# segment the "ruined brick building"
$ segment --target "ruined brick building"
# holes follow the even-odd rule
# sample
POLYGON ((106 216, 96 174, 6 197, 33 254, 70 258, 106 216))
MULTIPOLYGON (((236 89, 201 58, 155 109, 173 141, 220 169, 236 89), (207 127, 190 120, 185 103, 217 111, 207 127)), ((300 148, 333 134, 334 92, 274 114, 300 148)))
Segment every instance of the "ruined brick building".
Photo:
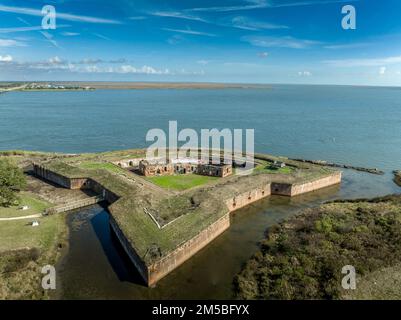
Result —
POLYGON ((205 162, 197 159, 185 158, 180 159, 176 159, 172 160, 164 161, 158 159, 152 160, 141 160, 139 163, 139 170, 142 175, 147 176, 163 175, 184 174, 190 174, 190 173, 209 176, 221 177, 225 177, 232 174, 233 170, 232 165, 223 163, 219 164, 214 164, 210 162, 205 162))

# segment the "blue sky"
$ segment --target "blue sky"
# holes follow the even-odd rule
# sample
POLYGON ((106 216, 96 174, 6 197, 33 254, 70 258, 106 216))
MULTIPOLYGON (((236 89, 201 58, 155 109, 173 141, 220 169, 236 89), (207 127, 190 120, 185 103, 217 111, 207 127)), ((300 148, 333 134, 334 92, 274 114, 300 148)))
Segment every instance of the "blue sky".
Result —
POLYGON ((124 81, 173 81, 267 83, 343 84, 370 85, 401 85, 401 0, 346 0, 235 0, 231 1, 191 0, 182 1, 156 0, 145 0, 133 1, 123 0, 105 1, 101 0, 11 1, 0 0, 0 80, 83 80, 124 81), (41 30, 42 15, 41 10, 44 5, 53 5, 57 13, 57 28, 53 30, 41 30), (357 30, 344 30, 341 25, 343 5, 352 4, 356 10, 357 30))

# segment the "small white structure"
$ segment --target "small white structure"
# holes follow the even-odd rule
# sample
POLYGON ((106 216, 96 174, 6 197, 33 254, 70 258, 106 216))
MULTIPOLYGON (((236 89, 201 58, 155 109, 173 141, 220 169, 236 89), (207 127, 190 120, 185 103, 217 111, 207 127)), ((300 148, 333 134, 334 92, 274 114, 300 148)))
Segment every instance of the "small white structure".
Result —
POLYGON ((20 209, 24 211, 29 209, 29 207, 25 205, 20 208, 20 209))
POLYGON ((39 226, 39 222, 37 221, 33 221, 32 223, 32 227, 35 227, 39 226))
POLYGON ((283 162, 279 161, 274 161, 273 165, 272 166, 276 168, 283 168, 287 165, 283 162))

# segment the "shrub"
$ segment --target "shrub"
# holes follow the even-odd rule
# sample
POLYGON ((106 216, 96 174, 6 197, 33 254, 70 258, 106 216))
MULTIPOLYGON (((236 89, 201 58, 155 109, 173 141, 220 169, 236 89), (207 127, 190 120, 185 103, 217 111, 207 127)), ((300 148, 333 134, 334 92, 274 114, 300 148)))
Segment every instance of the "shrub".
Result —
POLYGON ((391 196, 362 202, 355 205, 353 201, 327 204, 315 209, 310 209, 305 212, 269 229, 266 240, 262 241, 259 252, 248 261, 241 272, 234 278, 234 286, 237 297, 245 299, 338 299, 342 297, 341 280, 343 276, 341 272, 343 265, 353 265, 356 269, 358 274, 362 276, 382 268, 391 266, 401 261, 401 217, 400 202, 401 196, 391 196))
POLYGON ((5 158, 0 158, 0 206, 10 206, 18 203, 19 198, 16 193, 26 186, 26 180, 24 175, 22 171, 13 163, 9 159, 5 158))

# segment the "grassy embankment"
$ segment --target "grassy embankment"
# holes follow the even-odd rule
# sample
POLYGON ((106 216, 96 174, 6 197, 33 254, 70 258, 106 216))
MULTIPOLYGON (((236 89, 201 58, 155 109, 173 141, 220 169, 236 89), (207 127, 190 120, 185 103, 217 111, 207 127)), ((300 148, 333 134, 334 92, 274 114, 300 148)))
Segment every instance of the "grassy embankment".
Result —
POLYGON ((259 164, 254 168, 255 173, 259 173, 276 174, 290 174, 294 172, 295 168, 290 166, 286 166, 281 168, 277 168, 272 165, 272 163, 265 160, 259 160, 259 164))
POLYGON ((203 185, 207 183, 215 181, 219 179, 218 177, 203 176, 194 174, 188 174, 184 175, 179 175, 159 176, 149 177, 146 179, 159 186, 167 189, 171 189, 180 191, 189 189, 194 187, 203 185))
MULTIPOLYGON (((134 247, 138 255, 147 263, 151 263, 166 255, 178 246, 196 235, 228 212, 225 200, 237 194, 248 192, 250 188, 259 187, 269 181, 288 183, 301 183, 331 174, 333 170, 292 161, 284 161, 294 168, 292 174, 280 173, 271 174, 261 171, 249 176, 232 176, 224 178, 213 183, 206 183, 199 188, 193 188, 177 195, 161 192, 155 188, 148 188, 142 179, 132 174, 118 174, 103 164, 95 164, 145 156, 144 150, 125 150, 93 154, 84 154, 48 162, 44 165, 50 169, 68 178, 82 178, 89 177, 99 183, 106 189, 118 196, 119 200, 110 205, 109 209, 112 216, 129 241, 134 247), (162 226, 174 220, 175 221, 160 230, 149 215, 150 213, 162 226), (93 169, 83 168, 86 166, 93 169)), ((282 159, 266 155, 258 155, 258 159, 269 162, 282 159)), ((195 183, 191 181, 187 186, 195 183)), ((185 179, 194 178, 189 176, 185 179)))
POLYGON ((42 213, 45 209, 49 207, 49 204, 29 193, 21 192, 19 196, 20 200, 20 204, 18 206, 4 207, 0 207, 0 218, 8 218, 15 217, 32 215, 42 213), (21 210, 21 206, 28 206, 29 210, 21 210))
POLYGON ((260 250, 248 262, 234 280, 237 297, 248 299, 394 299, 401 298, 401 196, 389 196, 370 200, 360 200, 329 203, 317 208, 307 210, 299 215, 269 229, 265 240, 261 242, 260 250), (344 276, 341 272, 344 265, 354 265, 357 273, 357 290, 344 290, 341 285, 341 281, 344 276))
POLYGON ((224 214, 226 210, 224 204, 209 195, 174 195, 167 200, 165 196, 149 188, 144 188, 140 180, 128 180, 122 176, 103 169, 92 170, 79 168, 61 161, 53 161, 45 165, 50 169, 67 177, 74 178, 90 177, 98 182, 108 190, 120 196, 120 200, 110 206, 109 210, 127 237, 135 246, 137 253, 147 261, 153 261, 153 255, 148 252, 157 245, 157 251, 163 255, 175 249, 177 245, 191 238, 224 214), (162 230, 160 230, 144 210, 145 208, 164 224, 182 215, 182 217, 162 230))
MULTIPOLYGON (((66 226, 63 215, 52 216, 29 219, 6 221, 0 221, 0 299, 42 299, 48 297, 48 293, 43 291, 41 287, 41 268, 47 264, 54 265, 58 255, 58 245, 64 241, 66 230, 66 226), (34 220, 39 221, 39 226, 33 228, 30 223, 34 220)), ((21 193, 21 205, 28 205, 30 210, 20 210, 19 207, 0 208, 0 218, 23 216, 42 213, 50 204, 27 193, 21 193)))
POLYGON ((105 162, 84 162, 80 164, 79 163, 79 167, 83 169, 91 169, 89 170, 103 169, 109 171, 113 173, 125 173, 125 170, 111 163, 105 162))

